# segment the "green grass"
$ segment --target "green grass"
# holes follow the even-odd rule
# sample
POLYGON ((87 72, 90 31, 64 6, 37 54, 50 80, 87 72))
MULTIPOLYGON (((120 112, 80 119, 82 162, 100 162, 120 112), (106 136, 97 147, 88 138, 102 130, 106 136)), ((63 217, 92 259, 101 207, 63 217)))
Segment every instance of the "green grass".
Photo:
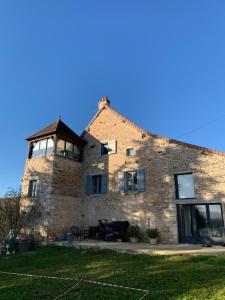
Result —
MULTIPOLYGON (((35 251, 17 255, 12 257, 0 257, 0 271, 14 272, 52 276, 63 277, 71 277, 90 279, 149 290, 149 295, 144 299, 192 299, 211 299, 218 300, 225 299, 225 256, 223 255, 217 257, 201 256, 154 256, 122 254, 111 252, 79 251, 72 248, 47 246, 35 251)), ((0 274, 0 300, 14 300, 53 299, 71 287, 76 282, 50 279, 34 278, 20 276, 0 274)), ((77 287, 61 299, 65 300, 80 299, 84 300, 89 299, 125 300, 126 299, 137 300, 144 294, 139 292, 134 292, 108 287, 99 287, 93 284, 82 283, 77 287)))

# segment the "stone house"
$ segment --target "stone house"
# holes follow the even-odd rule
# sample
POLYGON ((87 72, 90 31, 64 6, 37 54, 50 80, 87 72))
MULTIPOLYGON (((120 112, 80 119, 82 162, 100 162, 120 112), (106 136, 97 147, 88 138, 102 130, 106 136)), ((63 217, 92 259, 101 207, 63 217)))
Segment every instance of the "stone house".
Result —
POLYGON ((37 225, 38 230, 45 234, 67 232, 71 226, 85 224, 90 226, 97 225, 99 219, 116 220, 125 220, 140 225, 143 229, 157 227, 160 233, 160 241, 164 243, 173 243, 184 242, 195 243, 202 242, 206 237, 211 239, 214 243, 222 243, 224 236, 224 224, 223 220, 225 197, 225 153, 162 137, 145 131, 111 108, 109 100, 104 96, 99 103, 98 111, 80 137, 59 119, 48 127, 27 138, 29 145, 29 151, 24 173, 22 191, 23 195, 33 201, 39 199, 45 209, 41 219, 37 225))

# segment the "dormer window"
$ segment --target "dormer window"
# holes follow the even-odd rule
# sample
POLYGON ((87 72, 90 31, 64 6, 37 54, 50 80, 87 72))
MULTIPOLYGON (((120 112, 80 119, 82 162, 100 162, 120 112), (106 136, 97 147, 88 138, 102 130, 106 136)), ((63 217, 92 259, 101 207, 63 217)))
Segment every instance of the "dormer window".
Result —
POLYGON ((82 147, 87 143, 64 123, 62 121, 59 116, 54 123, 41 130, 27 138, 30 144, 29 158, 36 158, 54 154, 62 156, 78 161, 80 161, 80 154, 82 147))
POLYGON ((57 154, 74 160, 79 161, 80 161, 81 157, 80 156, 80 150, 77 146, 70 142, 60 139, 57 143, 57 154))
POLYGON ((49 139, 44 139, 33 143, 32 145, 31 154, 31 158, 42 157, 40 156, 52 155, 54 147, 54 142, 52 138, 47 138, 49 139))

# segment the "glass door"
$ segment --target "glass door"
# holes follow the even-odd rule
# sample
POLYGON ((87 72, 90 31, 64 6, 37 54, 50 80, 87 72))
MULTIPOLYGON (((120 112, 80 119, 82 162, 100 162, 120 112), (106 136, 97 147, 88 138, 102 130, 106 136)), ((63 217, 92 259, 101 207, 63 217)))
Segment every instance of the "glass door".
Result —
POLYGON ((178 205, 177 209, 178 213, 178 217, 179 235, 180 242, 189 243, 204 243, 209 240, 215 244, 224 244, 224 225, 222 213, 222 209, 220 204, 186 204, 182 205, 178 205))
POLYGON ((196 225, 194 234, 201 237, 206 237, 206 238, 210 236, 209 220, 208 216, 207 209, 206 205, 194 205, 194 212, 195 216, 194 220, 196 225))
POLYGON ((208 205, 209 211, 210 222, 211 228, 211 234, 213 241, 217 243, 222 241, 224 236, 224 227, 222 214, 221 205, 219 204, 216 204, 212 205, 208 205))

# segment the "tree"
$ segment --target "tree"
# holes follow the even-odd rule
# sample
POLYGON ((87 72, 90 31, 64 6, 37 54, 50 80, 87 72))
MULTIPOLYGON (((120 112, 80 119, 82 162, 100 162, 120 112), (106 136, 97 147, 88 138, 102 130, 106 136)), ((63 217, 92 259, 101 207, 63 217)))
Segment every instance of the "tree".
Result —
POLYGON ((10 231, 17 235, 17 234, 21 233, 22 230, 26 231, 31 231, 31 226, 35 224, 36 220, 41 217, 41 212, 42 208, 40 204, 37 200, 30 200, 26 198, 22 197, 21 193, 13 189, 11 189, 5 196, 4 198, 0 200, 0 235, 3 237, 7 236, 10 231))

